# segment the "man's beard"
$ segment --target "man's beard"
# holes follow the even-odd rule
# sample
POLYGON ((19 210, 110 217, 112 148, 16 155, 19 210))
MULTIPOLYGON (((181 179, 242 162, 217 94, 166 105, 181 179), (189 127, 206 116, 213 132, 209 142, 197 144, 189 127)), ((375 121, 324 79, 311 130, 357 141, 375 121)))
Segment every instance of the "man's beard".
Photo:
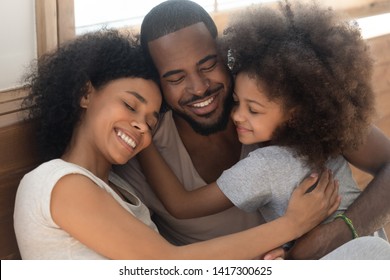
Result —
MULTIPOLYGON (((222 113, 216 122, 211 124, 207 124, 199 123, 189 116, 180 112, 174 111, 174 115, 175 114, 185 120, 192 128, 195 132, 201 135, 206 136, 225 130, 229 121, 230 115, 233 105, 233 99, 230 93, 225 100, 223 104, 223 109, 222 113)), ((209 118, 214 112, 212 112, 203 116, 205 118, 209 118)))

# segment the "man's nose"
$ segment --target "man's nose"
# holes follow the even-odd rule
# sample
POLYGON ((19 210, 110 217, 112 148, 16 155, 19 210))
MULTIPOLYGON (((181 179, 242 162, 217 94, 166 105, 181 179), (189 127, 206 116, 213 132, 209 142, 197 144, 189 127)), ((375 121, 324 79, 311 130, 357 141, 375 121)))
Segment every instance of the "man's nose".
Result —
POLYGON ((191 94, 199 96, 203 96, 209 87, 209 82, 207 78, 201 74, 200 73, 196 73, 196 74, 191 75, 188 80, 187 89, 191 94))

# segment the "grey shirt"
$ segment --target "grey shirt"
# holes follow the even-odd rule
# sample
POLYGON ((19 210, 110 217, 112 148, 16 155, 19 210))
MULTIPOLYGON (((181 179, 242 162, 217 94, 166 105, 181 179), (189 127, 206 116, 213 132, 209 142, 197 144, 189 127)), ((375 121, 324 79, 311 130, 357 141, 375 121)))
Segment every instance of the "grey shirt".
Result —
MULTIPOLYGON (((277 146, 270 146, 268 147, 260 148, 250 153, 248 157, 242 160, 231 168, 225 171, 217 181, 217 184, 227 197, 239 208, 249 212, 259 209, 267 221, 269 221, 281 216, 285 213, 291 194, 295 188, 305 178, 310 174, 311 170, 305 163, 304 159, 299 157, 294 156, 293 152, 288 148, 277 146)), ((353 178, 349 165, 343 157, 341 156, 327 161, 327 167, 333 171, 335 178, 339 180, 339 191, 342 198, 341 205, 335 214, 345 211, 354 200, 358 197, 361 192, 353 178)))

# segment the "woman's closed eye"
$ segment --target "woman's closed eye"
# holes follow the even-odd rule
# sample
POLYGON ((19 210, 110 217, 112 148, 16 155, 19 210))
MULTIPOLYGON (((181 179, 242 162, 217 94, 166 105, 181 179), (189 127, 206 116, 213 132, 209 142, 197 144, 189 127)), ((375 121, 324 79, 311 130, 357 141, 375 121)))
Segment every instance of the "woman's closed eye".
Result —
POLYGON ((128 109, 133 112, 135 112, 135 109, 130 105, 126 102, 124 102, 124 104, 126 107, 128 109))

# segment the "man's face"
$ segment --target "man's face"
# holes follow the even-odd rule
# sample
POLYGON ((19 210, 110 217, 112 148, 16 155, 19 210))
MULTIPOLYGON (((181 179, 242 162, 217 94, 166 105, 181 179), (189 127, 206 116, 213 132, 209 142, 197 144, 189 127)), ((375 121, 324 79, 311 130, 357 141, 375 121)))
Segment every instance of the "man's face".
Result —
POLYGON ((231 89, 232 85, 230 73, 218 54, 216 43, 203 23, 197 23, 149 42, 148 47, 152 58, 159 73, 164 97, 166 102, 171 108, 176 115, 181 117, 187 121, 197 133, 207 135, 224 129, 228 121, 231 107, 231 89))

